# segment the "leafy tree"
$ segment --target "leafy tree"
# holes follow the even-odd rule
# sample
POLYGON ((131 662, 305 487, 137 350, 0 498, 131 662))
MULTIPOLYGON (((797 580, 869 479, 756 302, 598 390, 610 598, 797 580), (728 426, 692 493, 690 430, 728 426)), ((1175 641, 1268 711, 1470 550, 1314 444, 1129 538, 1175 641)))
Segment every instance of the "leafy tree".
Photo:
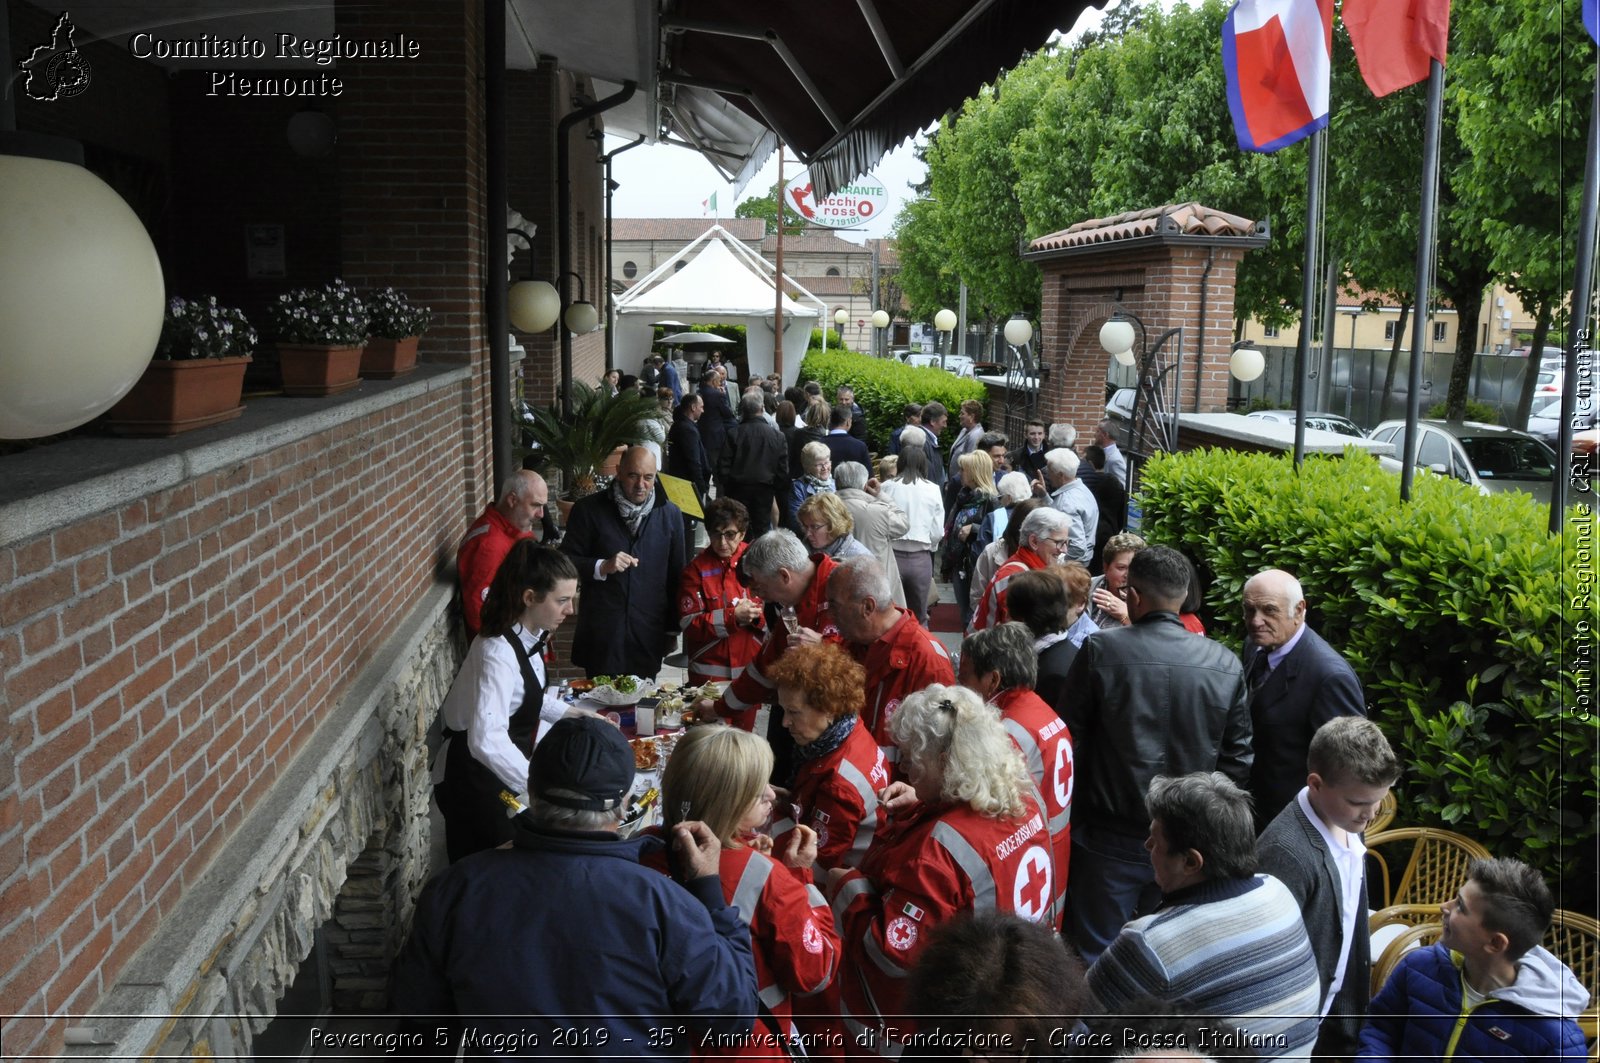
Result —
MULTIPOLYGON (((783 192, 782 181, 774 183, 771 193, 765 196, 747 198, 737 205, 734 212, 735 216, 741 218, 760 218, 764 220, 766 236, 777 233, 777 215, 779 199, 783 192)), ((804 219, 785 202, 784 207, 785 226, 784 231, 787 236, 801 233, 804 229, 804 219)))

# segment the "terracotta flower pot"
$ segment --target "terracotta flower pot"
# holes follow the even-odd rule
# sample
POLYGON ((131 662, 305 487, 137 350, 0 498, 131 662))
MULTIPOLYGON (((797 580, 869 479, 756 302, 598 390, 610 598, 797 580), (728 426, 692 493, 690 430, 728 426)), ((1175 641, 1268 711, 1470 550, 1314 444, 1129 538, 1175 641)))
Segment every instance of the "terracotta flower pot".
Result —
POLYGON ((358 387, 364 346, 303 345, 279 343, 278 349, 284 394, 290 396, 327 396, 358 387))
POLYGON ((413 336, 398 339, 389 337, 370 336, 363 351, 360 367, 360 376, 371 379, 387 379, 400 377, 415 370, 419 337, 413 336))
POLYGON ((130 436, 167 436, 224 422, 240 416, 244 408, 240 401, 245 372, 252 359, 248 355, 217 359, 153 360, 131 390, 109 411, 107 424, 118 434, 130 436))

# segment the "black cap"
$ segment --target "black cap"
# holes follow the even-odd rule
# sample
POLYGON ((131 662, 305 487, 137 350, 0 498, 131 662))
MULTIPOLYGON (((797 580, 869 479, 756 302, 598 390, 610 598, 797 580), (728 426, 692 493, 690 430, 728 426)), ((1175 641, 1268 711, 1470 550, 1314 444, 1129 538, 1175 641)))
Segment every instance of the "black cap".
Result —
POLYGON ((611 811, 619 808, 635 777, 635 761, 632 748, 616 726, 598 717, 580 716, 559 720, 533 750, 529 770, 529 792, 542 800, 565 808, 588 811, 611 811))

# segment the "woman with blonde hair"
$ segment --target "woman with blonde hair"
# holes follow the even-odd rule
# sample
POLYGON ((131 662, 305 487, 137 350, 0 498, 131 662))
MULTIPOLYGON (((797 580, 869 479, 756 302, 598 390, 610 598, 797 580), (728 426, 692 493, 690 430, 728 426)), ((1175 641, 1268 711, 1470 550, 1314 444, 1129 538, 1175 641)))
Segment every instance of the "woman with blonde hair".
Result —
POLYGON ((960 485, 945 527, 941 566, 943 578, 952 582, 963 632, 972 616, 971 592, 973 570, 982 548, 979 537, 983 520, 999 505, 999 494, 994 475, 993 460, 986 451, 974 450, 960 456, 957 460, 960 485))
POLYGON ((775 845, 781 852, 787 845, 787 833, 801 823, 814 829, 817 841, 816 863, 825 868, 859 865, 874 837, 887 821, 887 813, 876 796, 890 781, 885 755, 859 717, 865 702, 865 671, 841 646, 829 642, 791 648, 769 670, 767 678, 775 685, 782 710, 782 723, 796 742, 795 769, 787 784, 787 809, 780 808, 773 830, 775 845))
POLYGON ((877 1028, 885 1017, 906 1014, 906 975, 915 965, 931 929, 965 912, 1010 912, 1035 923, 1047 917, 1053 892, 1053 861, 1049 834, 1022 757, 995 712, 970 689, 936 684, 906 698, 888 724, 899 751, 899 766, 907 781, 891 783, 879 796, 890 808, 892 821, 871 845, 860 868, 830 871, 829 891, 837 916, 844 956, 840 974, 842 1013, 848 1029, 877 1028))
MULTIPOLYGON (((750 928, 758 994, 765 1007, 755 1034, 771 1037, 795 1037, 793 996, 815 994, 832 984, 841 952, 828 906, 810 880, 809 867, 816 855, 816 837, 807 826, 793 829, 781 863, 772 857, 772 838, 757 832, 768 823, 775 794, 768 782, 774 759, 768 742, 745 731, 715 724, 691 728, 679 741, 666 765, 661 786, 665 825, 646 834, 670 838, 677 823, 697 820, 706 824, 723 845, 719 874, 723 896, 750 928)), ((785 1059, 781 1048, 707 1053, 736 1058, 785 1059)), ((665 873, 670 871, 665 847, 645 851, 641 860, 665 873)))
POLYGON ((799 475, 793 481, 789 510, 791 517, 797 522, 799 508, 807 500, 819 492, 831 493, 837 491, 832 477, 831 454, 826 445, 819 442, 805 443, 800 452, 799 475))
POLYGON ((854 537, 854 520, 849 510, 835 492, 820 492, 810 496, 799 506, 796 516, 804 540, 813 551, 819 551, 839 561, 852 556, 873 556, 872 551, 854 537))

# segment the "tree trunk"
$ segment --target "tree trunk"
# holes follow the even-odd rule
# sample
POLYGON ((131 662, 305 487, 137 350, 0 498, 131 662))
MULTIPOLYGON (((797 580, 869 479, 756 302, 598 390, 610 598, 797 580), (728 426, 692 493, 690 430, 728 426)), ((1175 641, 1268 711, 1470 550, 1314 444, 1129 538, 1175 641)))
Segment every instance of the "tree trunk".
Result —
POLYGON ((1458 330, 1455 353, 1446 398, 1446 418, 1450 420, 1464 420, 1472 367, 1476 351, 1477 335, 1484 290, 1488 287, 1491 275, 1486 269, 1466 278, 1467 282, 1444 290, 1457 310, 1458 330))
POLYGON ((1377 420, 1381 422, 1390 418, 1389 410, 1396 375, 1400 349, 1404 338, 1407 333, 1407 325, 1412 307, 1410 301, 1402 301, 1399 318, 1391 344, 1391 349, 1385 374, 1383 388, 1380 397, 1378 416, 1377 420))
POLYGON ((1517 402, 1508 426, 1521 429, 1526 427, 1531 412, 1544 346, 1547 339, 1552 318, 1551 300, 1547 295, 1540 298, 1536 315, 1535 326, 1517 402))

